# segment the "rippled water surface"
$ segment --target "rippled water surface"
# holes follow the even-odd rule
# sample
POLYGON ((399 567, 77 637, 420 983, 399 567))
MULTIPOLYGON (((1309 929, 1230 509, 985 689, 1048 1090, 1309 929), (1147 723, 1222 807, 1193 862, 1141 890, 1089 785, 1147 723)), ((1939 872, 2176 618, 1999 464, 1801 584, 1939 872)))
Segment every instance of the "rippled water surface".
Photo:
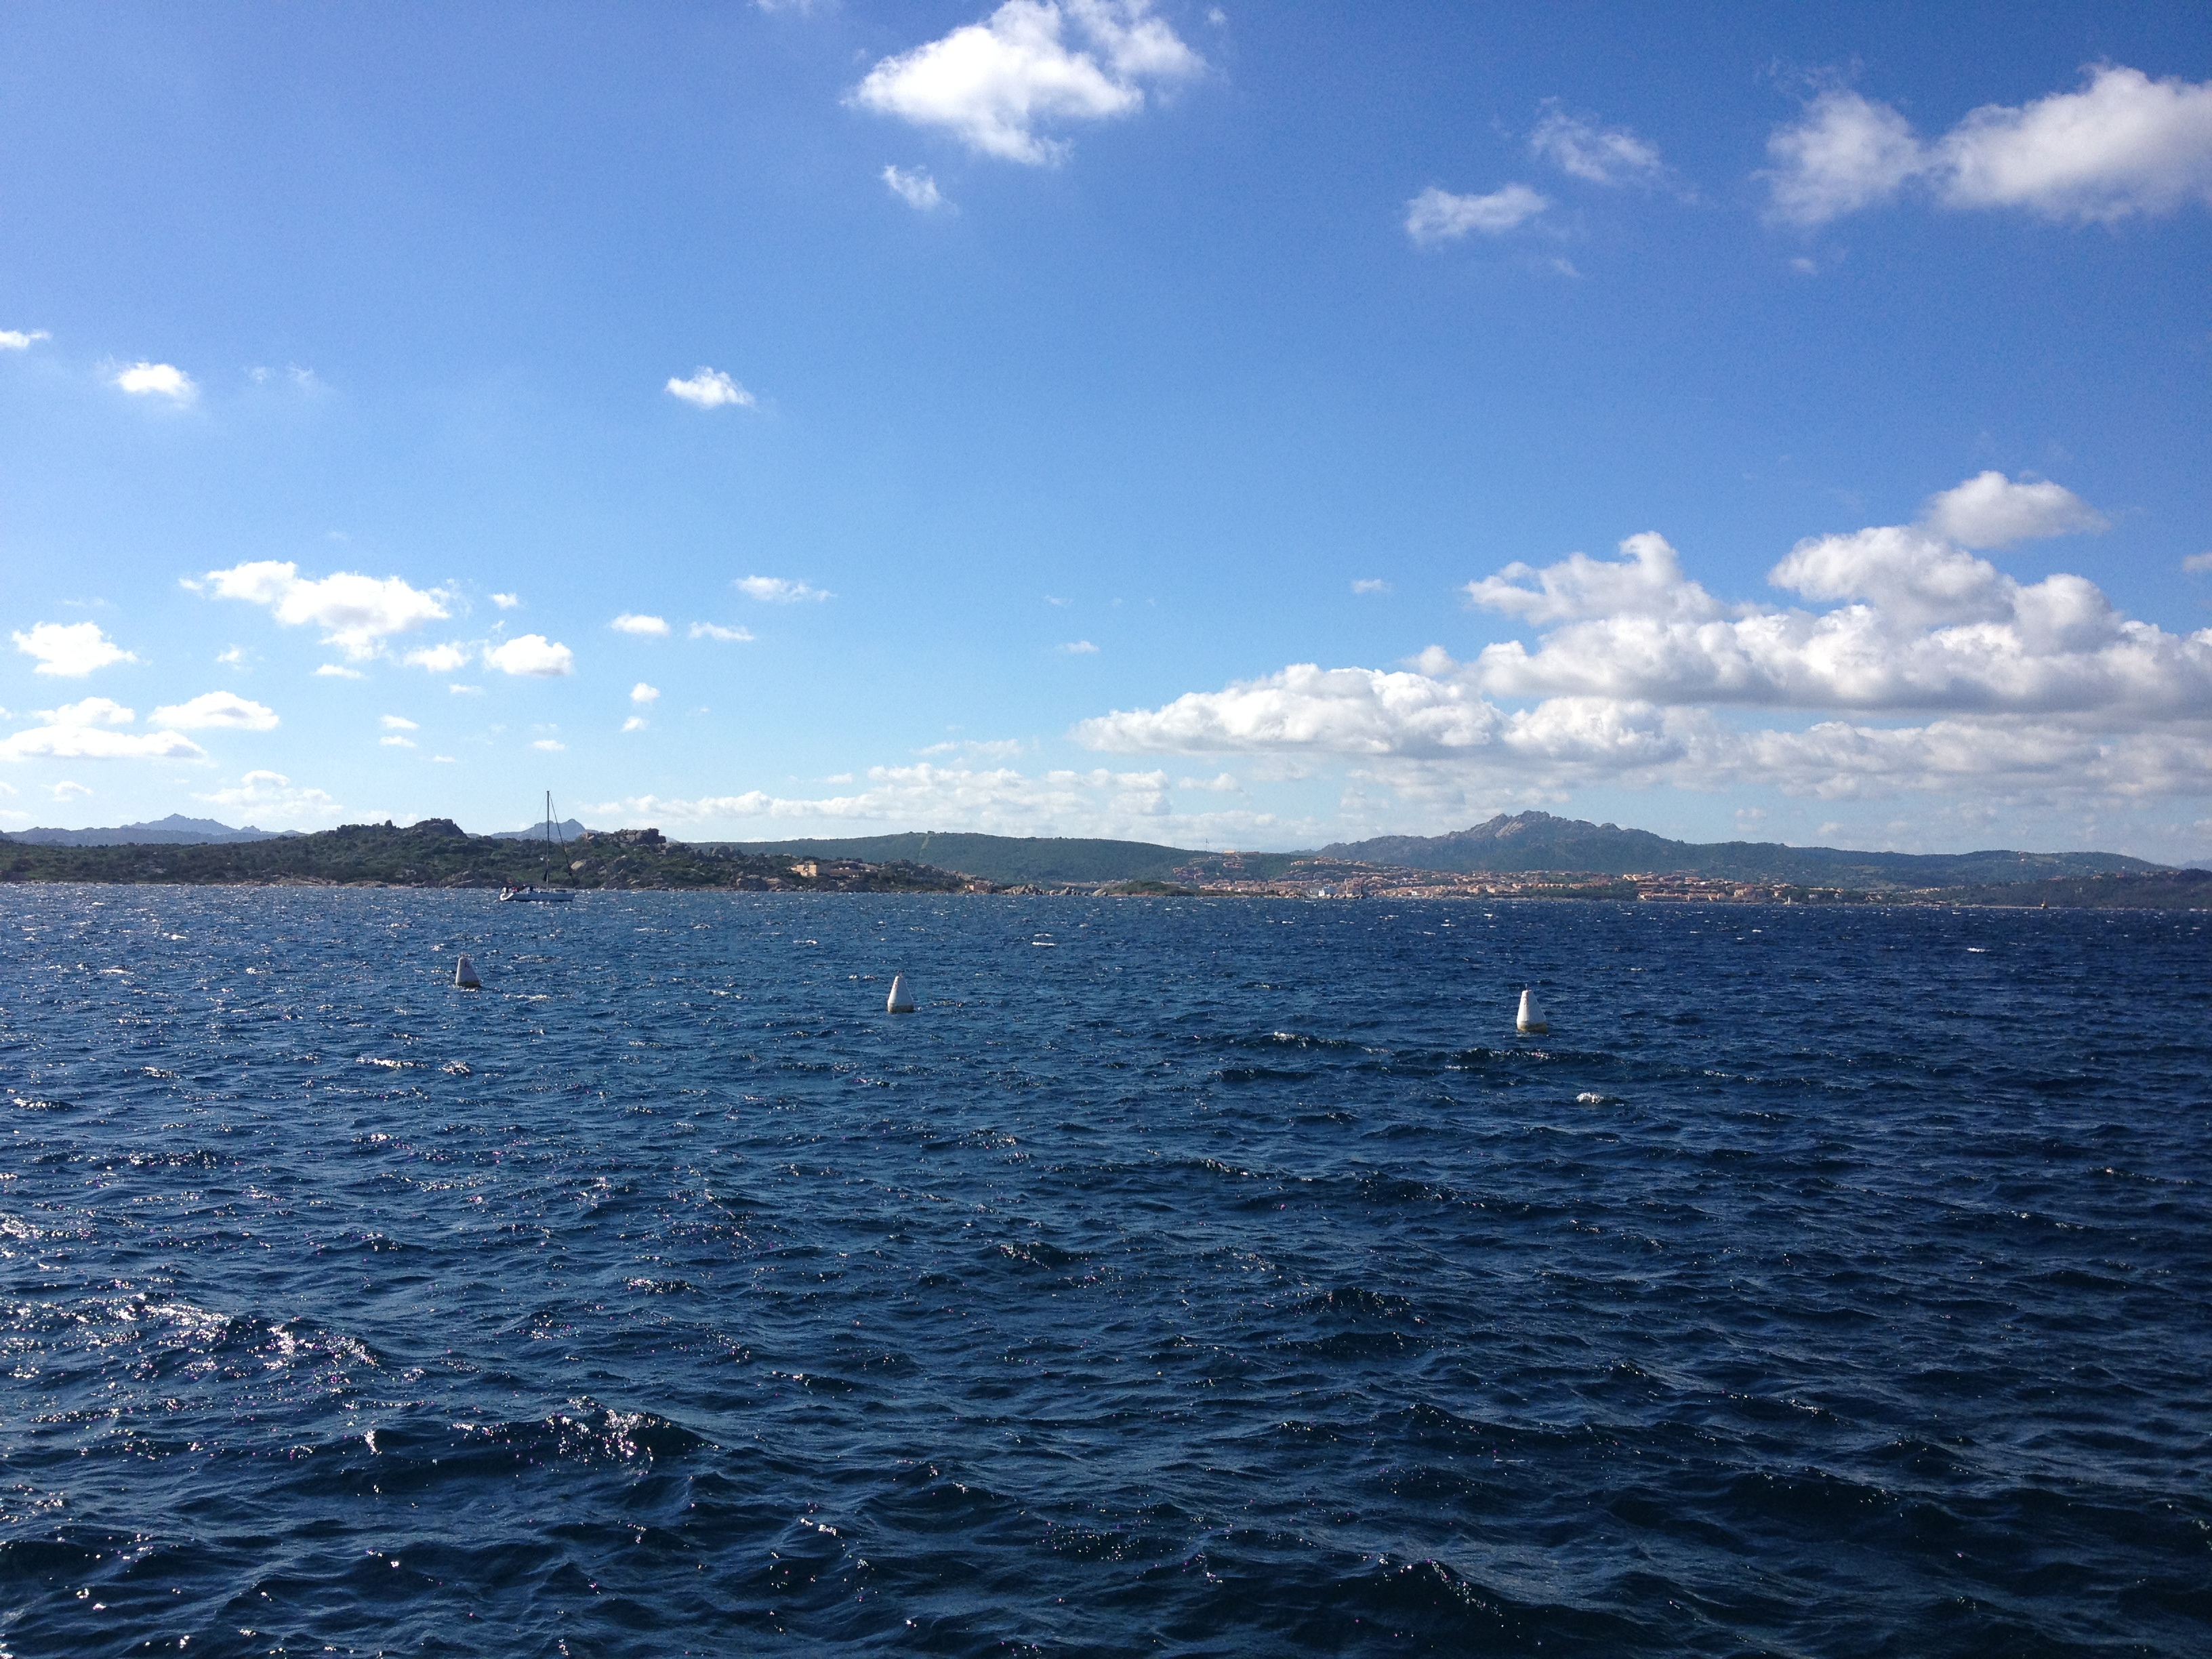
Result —
POLYGON ((2212 1652, 2212 936, 2208 915, 1609 905, 592 895, 569 908, 499 906, 480 893, 15 888, 0 890, 0 1653, 678 1655, 836 1647, 914 1653, 2178 1654, 2212 1652), (1553 1016, 1548 1036, 1516 1039, 1511 1013, 1525 982, 1553 1016), (917 984, 918 1013, 882 1012, 891 970, 917 984), (465 949, 485 978, 473 995, 444 984, 465 949))

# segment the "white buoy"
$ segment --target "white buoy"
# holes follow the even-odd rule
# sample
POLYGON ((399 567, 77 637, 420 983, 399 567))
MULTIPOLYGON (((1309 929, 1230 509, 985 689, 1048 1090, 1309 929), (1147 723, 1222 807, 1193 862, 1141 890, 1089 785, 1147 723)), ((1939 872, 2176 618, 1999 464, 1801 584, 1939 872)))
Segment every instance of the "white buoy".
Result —
POLYGON ((887 1001, 887 1012, 893 1013, 912 1012, 915 1011, 915 1004, 902 975, 895 975, 887 1001))
POLYGON ((1525 1034, 1543 1034, 1548 1032, 1548 1025, 1534 997, 1533 990, 1525 988, 1521 996, 1516 1020, 1516 1031, 1525 1034))
POLYGON ((465 954, 459 957, 453 983, 456 988, 481 989, 481 981, 470 957, 465 954))

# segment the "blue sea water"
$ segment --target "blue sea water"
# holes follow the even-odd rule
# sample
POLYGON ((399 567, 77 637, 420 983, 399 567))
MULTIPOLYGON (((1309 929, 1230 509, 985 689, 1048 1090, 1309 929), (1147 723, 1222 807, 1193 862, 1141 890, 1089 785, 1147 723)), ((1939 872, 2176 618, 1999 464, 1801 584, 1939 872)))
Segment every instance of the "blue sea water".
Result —
POLYGON ((1627 905, 598 894, 565 908, 495 905, 483 893, 16 887, 0 890, 0 1654, 679 1655, 817 1650, 965 1654, 2119 1655, 2212 1652, 2212 988, 2205 914, 1627 905), (1547 1036, 1512 1032, 1524 983, 1553 1018, 1547 1036), (882 1012, 891 971, 915 982, 918 1013, 882 1012), (485 989, 447 986, 466 950, 485 989))

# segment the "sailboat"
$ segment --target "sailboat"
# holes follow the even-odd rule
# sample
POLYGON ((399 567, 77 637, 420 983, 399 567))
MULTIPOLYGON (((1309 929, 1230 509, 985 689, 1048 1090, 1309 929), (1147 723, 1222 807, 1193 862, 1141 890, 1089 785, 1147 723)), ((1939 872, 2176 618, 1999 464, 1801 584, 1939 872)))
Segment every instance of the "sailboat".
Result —
POLYGON ((575 890, 556 890, 550 886, 552 866, 556 846, 565 867, 565 837, 561 835, 555 817, 550 790, 546 794, 542 837, 544 857, 544 885, 526 883, 503 886, 498 896, 499 902, 515 902, 567 903, 574 902, 575 890))

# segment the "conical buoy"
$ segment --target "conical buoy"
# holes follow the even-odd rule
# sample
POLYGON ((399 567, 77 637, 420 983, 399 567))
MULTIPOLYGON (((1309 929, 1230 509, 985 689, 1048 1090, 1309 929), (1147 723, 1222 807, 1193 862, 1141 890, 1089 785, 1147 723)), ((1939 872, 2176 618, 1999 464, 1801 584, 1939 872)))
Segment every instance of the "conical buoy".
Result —
POLYGON ((469 956, 464 954, 459 957, 453 983, 456 988, 481 989, 481 981, 469 956))
POLYGON ((1521 1033, 1545 1034, 1548 1032, 1548 1024, 1539 1007, 1531 989, 1524 988, 1521 996, 1516 1020, 1516 1030, 1521 1033))
POLYGON ((895 975, 887 1001, 887 1012, 893 1013, 911 1012, 915 1011, 915 1005, 902 975, 895 975))

